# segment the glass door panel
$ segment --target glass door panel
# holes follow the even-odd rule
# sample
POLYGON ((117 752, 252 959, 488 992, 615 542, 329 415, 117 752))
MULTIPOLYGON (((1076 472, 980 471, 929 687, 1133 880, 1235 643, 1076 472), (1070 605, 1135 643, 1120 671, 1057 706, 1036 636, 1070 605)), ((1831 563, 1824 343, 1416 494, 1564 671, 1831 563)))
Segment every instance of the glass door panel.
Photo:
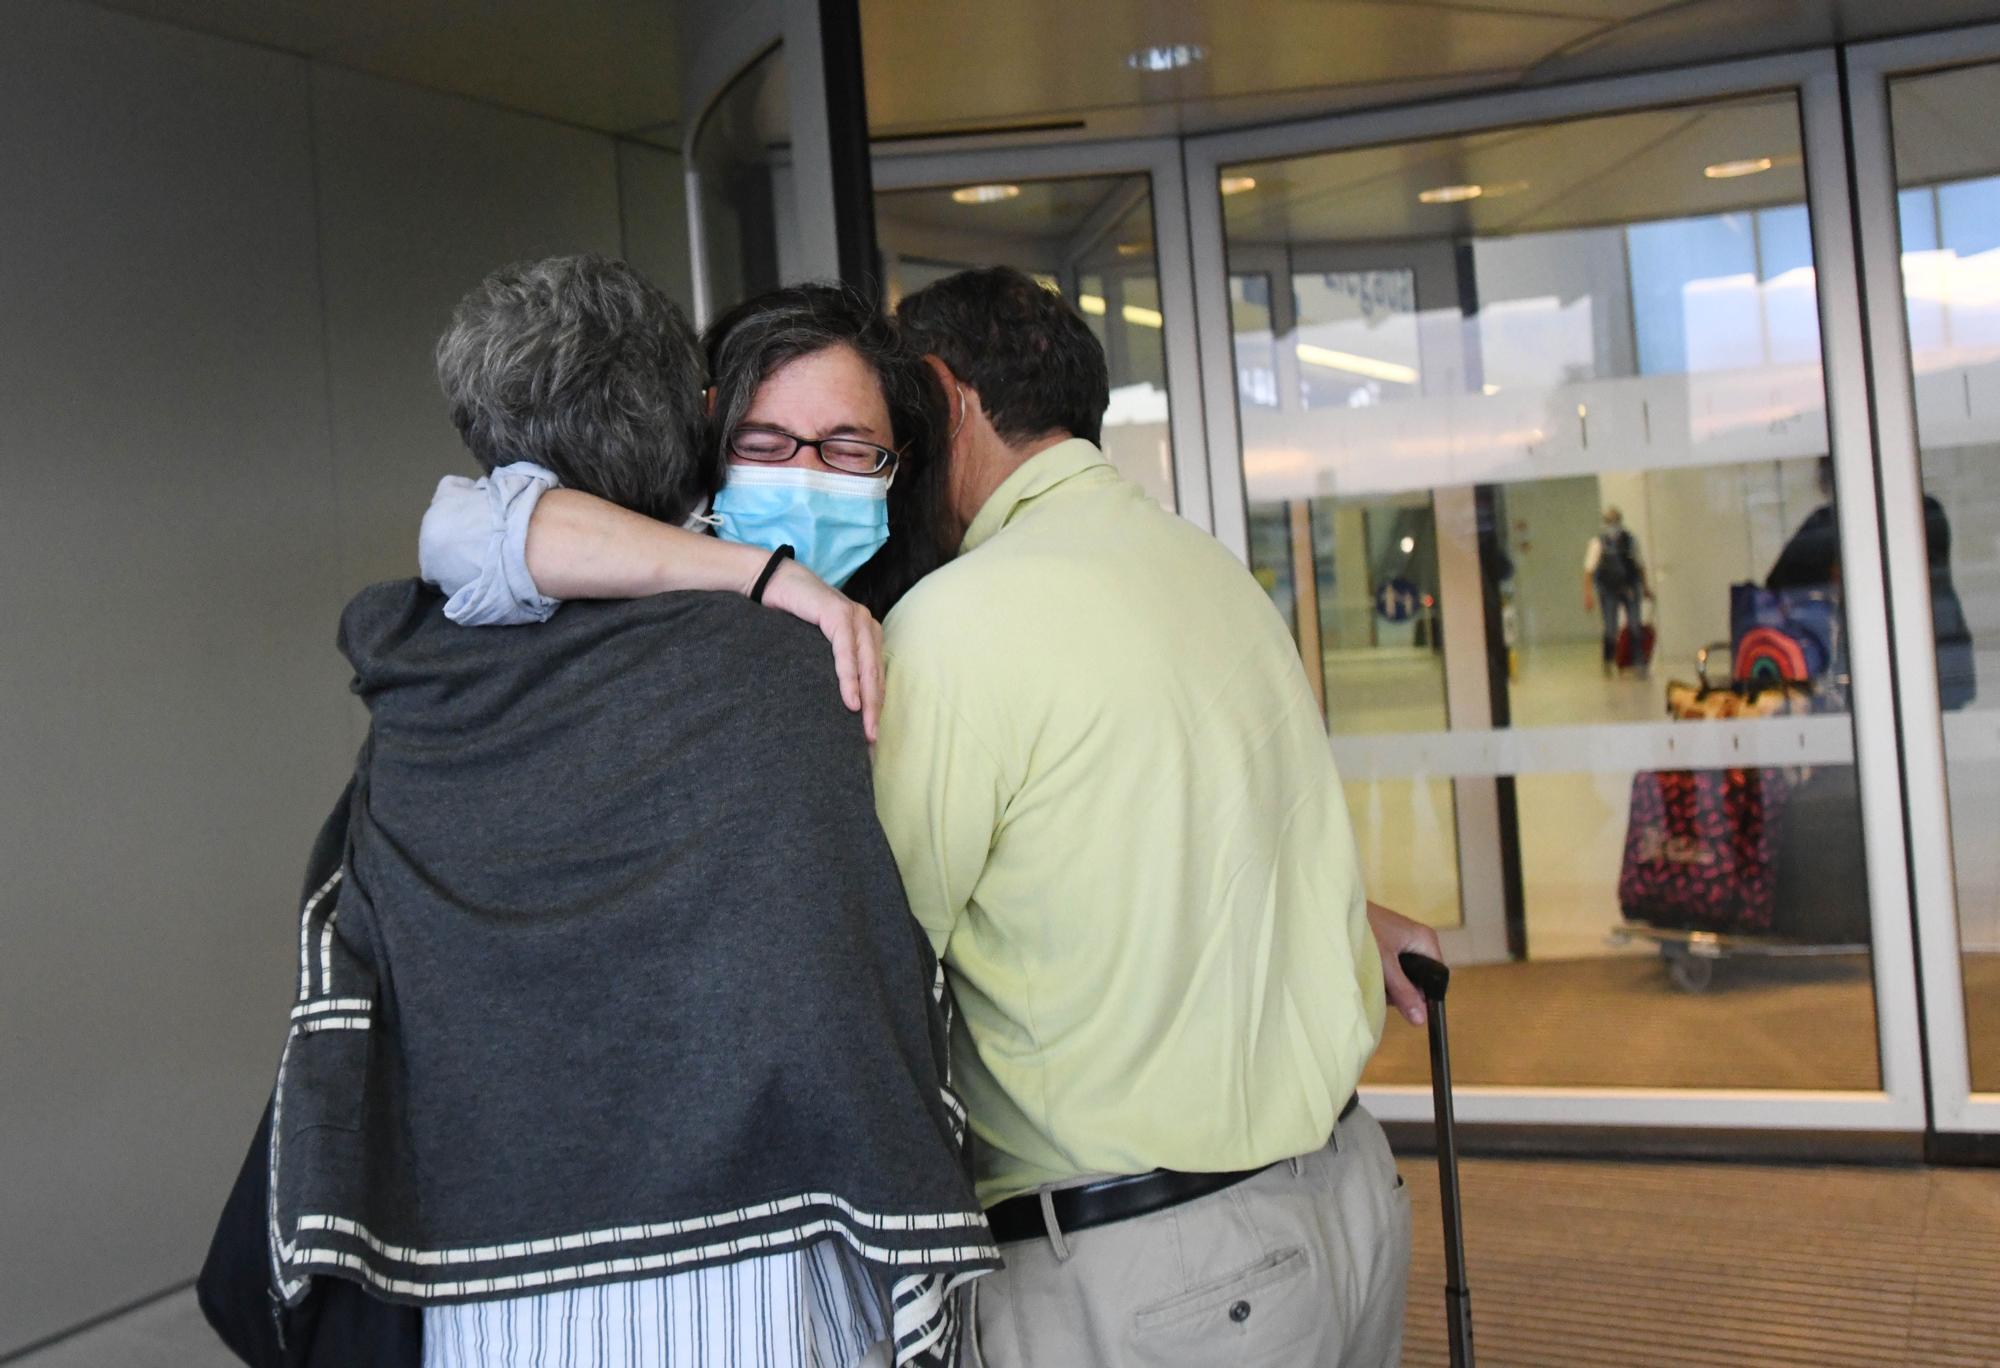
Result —
POLYGON ((2000 847, 1990 837, 1990 815, 2000 804, 2000 583, 2000 412, 1995 386, 2000 379, 2000 134, 1991 117, 2000 95, 2000 62, 1900 78, 1889 85, 1905 310, 1921 465, 1931 621, 1941 708, 1961 953, 1968 1061, 1973 1092, 2000 1092, 2000 847))
POLYGON ((882 191, 876 197, 877 232, 885 262, 890 303, 958 270, 1003 264, 1027 272, 1072 300, 1105 347, 1112 391, 1101 444, 1112 463, 1167 508, 1178 508, 1173 443, 1169 428, 1165 311, 1161 298, 1150 175, 1139 173, 938 186, 882 191))
MULTIPOLYGON (((1821 334, 1798 99, 1783 93, 1216 166, 1223 229, 1250 564, 1292 629, 1326 714, 1375 896, 1442 927, 1460 964, 1461 1080, 1495 1086, 1872 1090, 1881 1086, 1837 510, 1821 334)), ((1421 1040, 1390 1036, 1368 1081, 1424 1083, 1421 1040)))

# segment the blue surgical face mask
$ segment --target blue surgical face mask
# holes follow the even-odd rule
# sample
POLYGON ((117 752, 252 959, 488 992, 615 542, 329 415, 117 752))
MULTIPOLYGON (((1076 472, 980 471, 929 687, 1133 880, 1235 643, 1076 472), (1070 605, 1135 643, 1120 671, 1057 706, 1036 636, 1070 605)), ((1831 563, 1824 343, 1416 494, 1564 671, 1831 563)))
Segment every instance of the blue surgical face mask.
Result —
POLYGON ((800 563, 829 585, 840 587, 885 544, 888 537, 888 479, 817 471, 794 467, 760 467, 737 464, 730 467, 726 483, 713 502, 713 514, 719 536, 774 551, 779 545, 791 544, 800 563))

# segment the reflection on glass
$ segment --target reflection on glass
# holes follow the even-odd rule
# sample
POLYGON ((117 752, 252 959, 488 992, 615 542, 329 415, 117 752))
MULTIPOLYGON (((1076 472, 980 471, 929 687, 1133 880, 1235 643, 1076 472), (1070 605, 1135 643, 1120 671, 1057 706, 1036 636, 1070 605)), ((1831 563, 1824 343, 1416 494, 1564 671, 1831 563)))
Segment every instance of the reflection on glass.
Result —
POLYGON ((694 141, 691 165, 697 179, 701 236, 698 262, 711 319, 744 300, 797 276, 785 269, 796 249, 798 227, 789 160, 776 150, 789 146, 786 73, 783 46, 775 46, 734 81, 704 118, 694 141))
POLYGON ((942 188, 885 192, 876 197, 878 236, 884 256, 891 303, 959 270, 1001 264, 1025 271, 1072 300, 1105 349, 1112 387, 1101 444, 1112 463, 1168 508, 1176 507, 1165 370, 1164 321, 1158 288, 1149 178, 1136 175, 1023 182, 1007 186, 942 188))
MULTIPOLYGON (((1788 95, 1651 111, 1223 168, 1257 186, 1223 199, 1252 567, 1291 627, 1325 709, 1373 889, 1450 931, 1469 1013, 1495 1048, 1465 1068, 1475 1082, 1805 1088, 1877 1086, 1864 878, 1825 879, 1805 856, 1821 841, 1861 850, 1839 574, 1820 551, 1837 548, 1814 273, 1796 105, 1788 95), (1774 1023, 1836 1012, 1844 1025, 1799 1049, 1774 1023), (1730 956, 1709 982, 1688 954, 1698 932, 1724 934, 1730 956), (1673 693, 1707 649, 1711 689, 1673 693), (1569 1025, 1538 1054, 1552 1015, 1569 1025)), ((1421 1052, 1378 1062, 1378 1080, 1423 1081, 1421 1052)))
POLYGON ((1367 872, 1369 897, 1433 927, 1452 928, 1462 924, 1457 863, 1435 859, 1435 851, 1454 849, 1458 840, 1451 781, 1443 779, 1385 779, 1372 782, 1348 782, 1343 786, 1356 834, 1361 865, 1367 872))
MULTIPOLYGON (((1719 1088, 1797 1089, 1805 1079, 1824 1089, 1866 1091, 1879 1087, 1871 959, 1861 945, 1790 959, 1662 957, 1648 945, 1646 954, 1602 958, 1603 849, 1628 839, 1627 805, 1634 773, 1536 774, 1518 779, 1524 864, 1531 905, 1543 909, 1532 943, 1548 945, 1528 962, 1486 969, 1454 970, 1452 990, 1454 1074, 1490 1085, 1526 1087, 1719 1088)), ((1814 841, 1786 838, 1777 858, 1794 878, 1777 892, 1774 918, 1810 921, 1818 915, 1814 841)), ((1366 1084, 1428 1086, 1428 1064, 1422 1032, 1389 1030, 1365 1077, 1366 1084)), ((1833 792, 1852 796, 1852 768, 1831 775, 1833 792)))
POLYGON ((2000 713, 1993 686, 2000 669, 2000 420, 1993 385, 2000 372, 2000 133, 1990 115, 2000 93, 2000 68, 1990 65, 1929 74, 1892 82, 1891 97, 1906 302, 1922 462, 1933 625, 1943 718, 1972 1083, 1975 1091, 2000 1092, 2000 846, 1991 840, 1989 815, 2000 801, 2000 713))

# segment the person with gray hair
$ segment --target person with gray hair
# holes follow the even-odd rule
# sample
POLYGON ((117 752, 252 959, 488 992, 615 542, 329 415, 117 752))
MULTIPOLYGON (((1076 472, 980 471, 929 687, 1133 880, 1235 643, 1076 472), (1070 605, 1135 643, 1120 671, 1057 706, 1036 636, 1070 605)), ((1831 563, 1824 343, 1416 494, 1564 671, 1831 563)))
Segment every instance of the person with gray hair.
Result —
MULTIPOLYGON (((950 1363, 958 1350, 955 1287, 998 1262, 965 1167, 964 1109, 948 1088, 943 974, 911 913, 872 802, 867 744, 811 628, 735 594, 692 592, 578 606, 505 634, 457 631, 436 589, 415 579, 366 589, 344 611, 339 638, 372 721, 349 794, 342 863, 302 910, 298 991, 271 1114, 269 1252, 279 1302, 297 1305, 316 1278, 341 1278, 423 1311, 423 1361, 428 1367, 695 1363, 764 1368, 950 1363)), ((452 421, 490 474, 527 460, 630 513, 680 523, 701 512, 721 483, 721 454, 702 434, 702 361, 680 312, 624 263, 580 255, 497 270, 461 303, 436 355, 452 421)), ((787 553, 761 553, 760 592, 787 553)))
POLYGON ((701 439, 703 362, 694 336, 676 306, 626 264, 592 256, 571 256, 513 265, 494 272, 459 304, 436 349, 436 368, 453 423, 471 454, 487 472, 530 457, 558 472, 570 487, 587 488, 621 507, 667 522, 680 522, 720 484, 720 466, 701 439))

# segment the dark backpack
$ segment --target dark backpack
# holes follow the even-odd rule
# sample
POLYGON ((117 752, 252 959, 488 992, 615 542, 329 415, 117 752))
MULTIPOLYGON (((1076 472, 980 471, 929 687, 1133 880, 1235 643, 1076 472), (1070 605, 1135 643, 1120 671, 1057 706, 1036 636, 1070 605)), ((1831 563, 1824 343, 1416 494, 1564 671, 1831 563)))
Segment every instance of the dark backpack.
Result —
MULTIPOLYGON (((422 1314, 420 1308, 381 1301, 347 1278, 316 1276, 298 1306, 284 1307, 274 1289, 268 1239, 268 1158, 272 1110, 269 1102, 223 1210, 195 1288, 205 1318, 227 1347, 252 1368, 420 1368, 422 1360, 422 1314)), ((325 883, 339 865, 345 845, 351 782, 319 833, 310 856, 302 899, 325 883)))
POLYGON ((1615 532, 1601 533, 1599 537, 1600 555, 1593 577, 1601 588, 1615 592, 1625 589, 1636 583, 1638 577, 1632 537, 1628 531, 1621 529, 1615 532))

